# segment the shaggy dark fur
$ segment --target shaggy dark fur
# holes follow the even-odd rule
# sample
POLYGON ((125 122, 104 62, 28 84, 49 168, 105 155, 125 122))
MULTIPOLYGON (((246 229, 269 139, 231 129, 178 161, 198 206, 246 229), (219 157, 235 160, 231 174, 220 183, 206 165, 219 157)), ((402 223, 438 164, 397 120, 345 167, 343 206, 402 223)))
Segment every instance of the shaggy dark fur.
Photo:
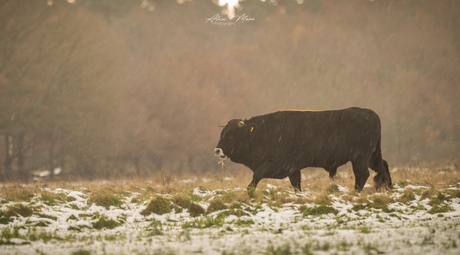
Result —
POLYGON ((300 170, 307 167, 320 167, 328 171, 331 178, 335 176, 338 167, 350 161, 352 162, 355 179, 355 187, 358 191, 362 190, 370 174, 368 168, 378 172, 374 179, 378 189, 382 186, 391 188, 392 184, 387 162, 382 159, 381 146, 381 128, 379 116, 373 110, 358 108, 350 108, 341 110, 317 111, 280 111, 250 118, 245 120, 237 119, 230 120, 221 133, 220 140, 215 151, 217 156, 228 157, 234 162, 244 164, 254 172, 253 179, 248 188, 255 187, 262 178, 271 178, 280 179, 289 177, 291 183, 296 189, 301 189, 301 179, 300 170))

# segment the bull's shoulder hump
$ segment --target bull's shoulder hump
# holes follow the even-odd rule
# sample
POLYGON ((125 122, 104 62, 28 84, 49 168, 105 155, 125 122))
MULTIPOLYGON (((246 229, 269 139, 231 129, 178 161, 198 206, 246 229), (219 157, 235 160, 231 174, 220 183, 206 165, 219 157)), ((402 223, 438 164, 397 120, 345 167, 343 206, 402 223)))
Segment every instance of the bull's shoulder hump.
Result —
POLYGON ((301 109, 287 109, 275 111, 267 113, 268 114, 280 113, 285 112, 306 112, 304 113, 312 112, 316 113, 327 112, 332 112, 351 111, 357 111, 373 113, 375 114, 375 112, 373 110, 365 108, 355 107, 349 107, 351 108, 339 109, 325 109, 321 110, 301 109))
POLYGON ((316 112, 333 111, 337 111, 335 110, 319 110, 303 109, 282 109, 284 110, 280 110, 267 113, 270 114, 277 113, 288 112, 316 112))
POLYGON ((353 118, 360 116, 367 119, 379 118, 377 114, 372 110, 364 108, 354 107, 342 109, 324 110, 308 110, 292 109, 288 109, 270 112, 266 114, 251 117, 251 120, 258 119, 285 117, 289 118, 293 114, 298 115, 296 114, 301 114, 304 116, 338 116, 348 118, 345 116, 349 116, 353 118))

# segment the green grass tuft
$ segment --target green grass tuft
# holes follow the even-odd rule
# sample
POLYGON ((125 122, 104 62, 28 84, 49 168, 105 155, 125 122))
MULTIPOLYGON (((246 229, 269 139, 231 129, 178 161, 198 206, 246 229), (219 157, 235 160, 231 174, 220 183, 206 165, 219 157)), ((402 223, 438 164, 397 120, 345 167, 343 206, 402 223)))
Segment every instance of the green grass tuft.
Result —
POLYGON ((9 224, 9 223, 14 221, 14 220, 8 217, 9 218, 5 217, 1 217, 0 220, 0 224, 6 225, 9 224))
POLYGON ((147 228, 148 234, 148 236, 152 236, 163 235, 162 227, 162 223, 161 222, 154 219, 149 225, 147 228))
POLYGON ((357 204, 353 206, 352 209, 354 211, 365 210, 367 208, 367 204, 357 204))
POLYGON ((450 201, 450 198, 448 198, 443 194, 439 192, 436 197, 432 197, 429 202, 428 205, 433 206, 438 206, 442 204, 443 202, 447 202, 450 201))
POLYGON ((109 229, 113 229, 121 225, 122 224, 112 219, 108 219, 106 216, 102 216, 98 221, 93 223, 93 228, 98 229, 98 230, 106 228, 109 229))
POLYGON ((291 250, 290 245, 288 244, 280 246, 276 248, 271 244, 267 247, 267 250, 265 254, 274 255, 289 255, 294 254, 291 250))
POLYGON ((140 212, 141 215, 147 216, 153 213, 160 215, 167 213, 169 213, 172 211, 171 204, 168 200, 162 197, 157 197, 151 201, 148 205, 147 208, 140 212))
POLYGON ((139 199, 134 197, 134 199, 133 197, 130 201, 130 203, 133 203, 140 204, 141 202, 139 199))
POLYGON ((48 223, 44 221, 40 221, 38 222, 33 226, 40 227, 47 227, 48 225, 48 223))
POLYGON ((438 205, 434 204, 432 208, 427 212, 431 214, 439 213, 443 213, 453 211, 455 210, 450 206, 448 205, 438 205))
POLYGON ((329 206, 324 205, 320 205, 311 208, 304 206, 300 207, 301 212, 303 212, 304 217, 308 215, 314 215, 314 216, 332 213, 335 215, 339 212, 335 209, 329 206))
POLYGON ((380 209, 384 212, 391 212, 394 210, 390 210, 388 207, 388 204, 391 203, 395 202, 394 201, 393 199, 387 196, 374 196, 373 198, 373 202, 369 202, 368 205, 371 208, 376 209, 380 209))
POLYGON ((225 217, 214 217, 216 218, 211 217, 207 217, 205 218, 201 218, 194 221, 186 222, 183 225, 182 223, 182 228, 185 229, 194 228, 201 229, 213 227, 222 227, 224 223, 225 217))
POLYGON ((53 206, 63 202, 66 202, 67 200, 66 195, 62 193, 60 193, 56 194, 56 193, 43 190, 41 193, 42 200, 43 200, 45 204, 49 206, 53 206))
POLYGON ((33 211, 32 207, 21 204, 16 204, 14 205, 9 207, 5 210, 0 211, 0 214, 1 222, 4 222, 9 221, 10 217, 15 216, 21 215, 23 217, 29 217, 32 215, 33 211))
POLYGON ((35 213, 36 215, 42 218, 50 219, 56 221, 57 221, 57 217, 55 216, 53 216, 45 214, 39 213, 35 213))
POLYGON ((407 204, 411 201, 415 200, 415 196, 413 190, 405 190, 403 194, 398 200, 398 202, 405 203, 403 204, 407 204))
POLYGON ((238 202, 233 202, 229 208, 229 215, 234 215, 238 217, 245 216, 250 216, 249 212, 243 210, 243 206, 239 203, 238 202))
POLYGON ((324 194, 323 194, 319 196, 318 196, 315 201, 315 204, 319 205, 328 206, 326 205, 331 205, 332 203, 331 204, 331 199, 328 195, 324 194))
POLYGON ((21 238, 21 235, 19 233, 19 229, 16 225, 11 232, 11 230, 10 228, 6 228, 2 230, 0 236, 0 240, 3 239, 10 240, 8 239, 15 238, 21 238))
POLYGON ((210 213, 221 210, 224 210, 228 208, 228 206, 224 204, 222 200, 218 198, 214 198, 210 203, 207 209, 207 213, 210 213))
MULTIPOLYGON (((185 209, 187 209, 191 216, 194 217, 198 216, 204 213, 206 211, 200 205, 192 201, 192 198, 182 194, 178 194, 172 198, 172 202, 177 205, 185 209)), ((176 211, 177 213, 177 208, 176 211)))
POLYGON ((446 190, 446 193, 450 195, 453 198, 460 198, 460 190, 456 189, 454 190, 446 190))
POLYGON ((79 249, 81 250, 79 250, 72 252, 72 255, 91 255, 91 252, 87 250, 79 249))
POLYGON ((66 221, 73 220, 78 220, 78 218, 74 215, 73 214, 69 216, 66 221))
POLYGON ((199 205, 199 204, 192 202, 189 207, 188 210, 191 216, 194 217, 201 215, 206 212, 205 211, 204 208, 199 205))
POLYGON ((123 203, 121 196, 114 194, 114 192, 110 189, 103 189, 105 190, 100 190, 93 192, 89 199, 89 204, 93 203, 97 205, 105 207, 108 210, 111 206, 120 207, 123 203))
POLYGON ((247 227, 253 224, 255 224, 255 222, 251 219, 244 220, 240 219, 238 219, 235 223, 236 226, 241 227, 247 227))
POLYGON ((431 199, 437 191, 436 189, 432 188, 430 189, 429 189, 423 192, 421 196, 420 200, 423 200, 427 198, 431 199))
POLYGON ((366 234, 371 233, 371 230, 366 226, 365 226, 361 228, 360 231, 361 233, 365 233, 366 234))
POLYGON ((396 184, 402 188, 404 188, 408 185, 408 181, 406 180, 400 180, 402 181, 397 181, 396 184))
POLYGON ((250 187, 252 188, 249 188, 247 192, 248 192, 248 196, 253 199, 256 197, 255 187, 250 187))
POLYGON ((335 194, 339 192, 340 192, 340 191, 337 184, 333 183, 332 182, 326 190, 327 193, 330 194, 335 194))

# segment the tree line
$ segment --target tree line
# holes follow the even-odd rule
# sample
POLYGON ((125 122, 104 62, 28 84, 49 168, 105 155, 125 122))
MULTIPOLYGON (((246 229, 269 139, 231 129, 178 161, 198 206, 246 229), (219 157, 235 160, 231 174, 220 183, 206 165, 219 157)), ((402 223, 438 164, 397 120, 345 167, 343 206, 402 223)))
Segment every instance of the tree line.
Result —
POLYGON ((61 168, 69 178, 111 178, 149 176, 159 171, 201 174, 210 171, 219 171, 212 152, 220 132, 218 126, 233 118, 246 118, 271 111, 290 108, 319 110, 357 106, 372 108, 381 116, 383 129, 382 144, 384 157, 393 165, 433 162, 443 163, 458 159, 460 146, 459 64, 460 40, 460 9, 456 1, 343 1, 312 0, 299 4, 294 1, 277 1, 276 6, 270 2, 244 1, 236 15, 244 13, 255 20, 229 27, 208 24, 204 21, 223 9, 209 1, 190 1, 180 4, 170 1, 148 1, 155 7, 153 12, 138 1, 82 1, 71 3, 57 1, 3 1, 0 6, 0 97, 0 180, 27 180, 33 170, 61 168))

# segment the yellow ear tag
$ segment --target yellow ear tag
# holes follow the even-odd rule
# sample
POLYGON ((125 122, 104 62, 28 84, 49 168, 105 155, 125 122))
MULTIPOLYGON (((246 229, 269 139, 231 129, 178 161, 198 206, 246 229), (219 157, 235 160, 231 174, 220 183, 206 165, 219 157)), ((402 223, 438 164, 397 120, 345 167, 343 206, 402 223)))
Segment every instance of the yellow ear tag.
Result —
POLYGON ((250 132, 253 132, 254 128, 255 127, 251 127, 250 132))

